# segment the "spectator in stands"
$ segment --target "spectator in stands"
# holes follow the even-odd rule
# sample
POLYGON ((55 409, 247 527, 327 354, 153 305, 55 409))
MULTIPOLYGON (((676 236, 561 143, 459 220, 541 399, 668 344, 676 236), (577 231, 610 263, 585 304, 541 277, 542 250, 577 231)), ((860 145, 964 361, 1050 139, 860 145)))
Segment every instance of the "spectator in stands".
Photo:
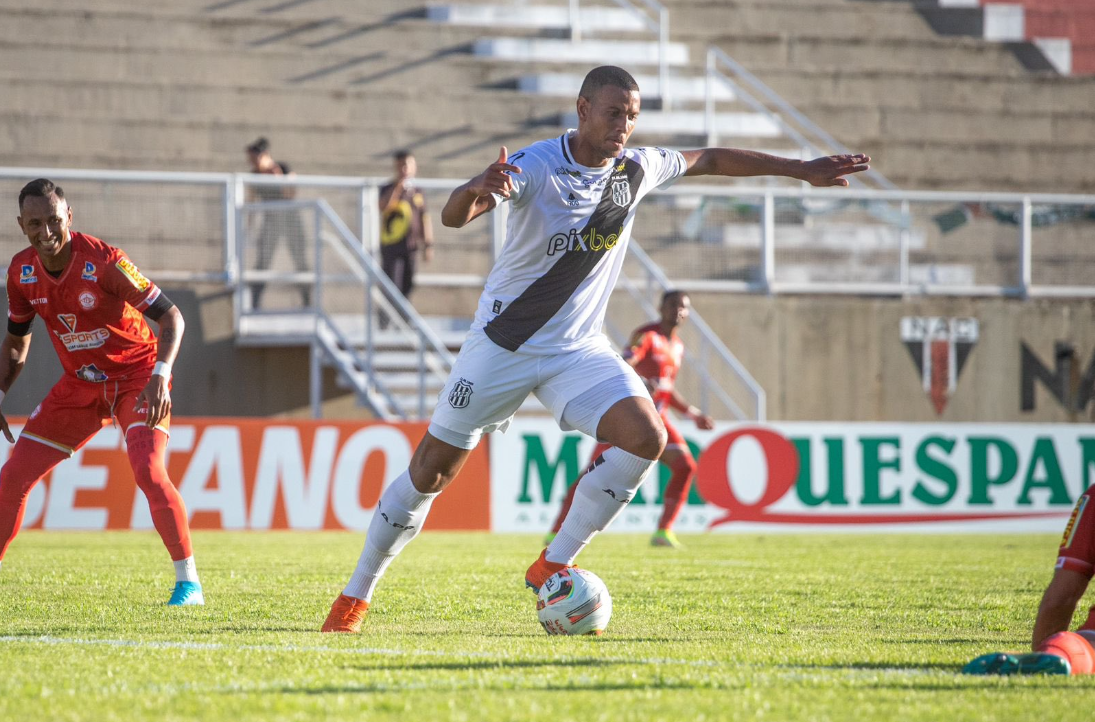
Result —
MULTIPOLYGON (((269 270, 279 241, 284 238, 295 269, 299 272, 308 270, 306 260, 307 244, 303 225, 299 211, 291 209, 272 209, 261 212, 262 222, 256 241, 258 254, 255 269, 261 271, 269 270)), ((253 173, 290 177, 295 175, 287 163, 274 160, 270 152, 270 142, 264 137, 260 137, 245 148, 253 173)), ((290 200, 296 196, 296 187, 286 185, 250 185, 249 190, 249 200, 263 202, 290 200)), ((251 288, 252 308, 259 308, 266 283, 252 283, 251 288)), ((306 285, 301 287, 302 306, 310 306, 310 288, 306 285)))
MULTIPOLYGON (((416 256, 420 251, 425 262, 432 260, 433 233, 423 194, 413 183, 417 168, 413 154, 407 150, 399 150, 393 154, 394 180, 380 189, 379 202, 381 213, 381 258, 383 270, 405 297, 409 297, 413 288, 413 280, 416 267, 416 256)), ((381 313, 381 326, 386 325, 386 318, 381 313)))

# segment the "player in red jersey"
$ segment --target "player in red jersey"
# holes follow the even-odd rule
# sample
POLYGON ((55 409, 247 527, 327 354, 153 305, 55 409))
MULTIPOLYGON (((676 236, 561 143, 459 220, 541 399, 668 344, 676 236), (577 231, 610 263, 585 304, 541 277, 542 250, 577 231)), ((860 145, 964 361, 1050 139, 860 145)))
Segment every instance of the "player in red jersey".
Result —
POLYGON ((1080 497, 1065 529, 1058 553, 1054 574, 1041 599, 1032 635, 1032 654, 995 653, 979 657, 966 665, 965 672, 973 674, 1040 674, 1044 673, 1073 674, 1095 674, 1095 606, 1090 608, 1085 622, 1074 632, 1067 631, 1077 607, 1095 573, 1095 484, 1080 497))
POLYGON ((179 349, 184 326, 182 315, 166 296, 120 251, 93 237, 71 231, 72 213, 61 188, 45 178, 28 183, 19 194, 19 225, 31 245, 13 257, 7 273, 8 332, 0 346, 0 405, 26 362, 33 316, 41 316, 64 369, 64 375, 30 416, 17 442, 0 412, 0 430, 15 448, 0 472, 0 561, 20 527, 27 495, 40 478, 81 447, 112 419, 123 430, 134 478, 148 500, 154 525, 175 562, 176 582, 169 605, 201 605, 205 602, 194 562, 186 512, 181 496, 167 475, 164 461, 170 422, 170 371, 179 349), (159 341, 145 322, 146 315, 160 326, 159 341))
MULTIPOLYGON (((685 503, 697 465, 688 446, 680 432, 669 419, 668 410, 673 408, 695 421, 698 427, 705 430, 713 428, 713 420, 688 403, 674 387, 683 360, 684 348, 676 330, 689 316, 691 303, 687 293, 670 289, 663 294, 660 307, 660 320, 636 329, 623 355, 625 359, 645 381, 665 425, 668 441, 660 459, 672 472, 664 493, 664 505, 657 529, 651 540, 652 545, 679 548, 681 544, 671 529, 685 503)), ((549 543, 559 531, 572 503, 580 476, 570 487, 548 538, 549 543)), ((587 473, 593 468, 610 445, 602 443, 595 448, 587 473)))

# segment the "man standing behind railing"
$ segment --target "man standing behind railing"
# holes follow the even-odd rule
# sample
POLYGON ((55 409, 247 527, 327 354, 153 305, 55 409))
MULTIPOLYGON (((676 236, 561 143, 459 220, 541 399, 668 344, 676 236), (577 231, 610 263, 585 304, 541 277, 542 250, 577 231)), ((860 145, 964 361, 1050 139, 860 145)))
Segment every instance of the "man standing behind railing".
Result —
POLYGON ((454 364, 429 427, 405 471, 384 490, 369 527, 362 554, 348 585, 335 601, 321 630, 329 632, 359 632, 377 583, 397 554, 419 533, 434 499, 456 476, 485 432, 503 430, 531 392, 550 410, 564 430, 576 429, 612 445, 577 487, 575 501, 557 536, 526 572, 525 583, 535 591, 552 575, 568 566, 597 533, 606 529, 628 504, 665 449, 667 437, 662 419, 639 375, 611 347, 601 331, 607 303, 622 266, 638 202, 648 193, 685 175, 757 176, 781 174, 820 186, 847 186, 844 176, 868 169, 866 155, 831 156, 804 162, 741 150, 714 148, 681 152, 658 148, 626 148, 639 116, 640 98, 637 82, 624 69, 604 65, 586 75, 577 102, 579 128, 509 155, 503 146, 495 163, 453 192, 441 214, 444 225, 459 228, 507 201, 512 204, 504 247, 488 278, 472 328, 454 364))
MULTIPOLYGON (((303 272, 308 270, 306 259, 307 242, 299 211, 292 209, 273 209, 262 211, 261 227, 256 240, 258 255, 254 270, 269 271, 279 240, 285 238, 288 251, 296 271, 303 272)), ((270 152, 270 142, 264 137, 260 137, 245 148, 253 173, 289 177, 295 175, 287 163, 274 160, 270 152)), ((251 200, 266 202, 292 200, 296 194, 296 188, 291 185, 256 185, 251 186, 249 192, 251 200)), ((266 283, 260 282, 251 284, 251 305, 253 309, 259 309, 266 283)), ((303 307, 310 307, 310 286, 304 283, 300 288, 303 307)))
MULTIPOLYGON (((415 158, 409 150, 399 150, 393 156, 395 177, 391 183, 380 188, 379 203, 381 214, 380 251, 383 270, 405 297, 409 299, 413 289, 417 254, 421 251, 424 262, 432 260, 433 232, 423 193, 413 183, 417 168, 415 158)), ((386 326, 387 318, 381 314, 380 321, 382 327, 386 326)))

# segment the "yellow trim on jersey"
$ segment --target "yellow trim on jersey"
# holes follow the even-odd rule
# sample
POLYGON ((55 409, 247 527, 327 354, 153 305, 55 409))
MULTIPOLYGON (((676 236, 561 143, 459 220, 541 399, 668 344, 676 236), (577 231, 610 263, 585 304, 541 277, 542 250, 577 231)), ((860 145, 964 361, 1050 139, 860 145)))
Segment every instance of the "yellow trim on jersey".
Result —
POLYGON ((1080 498, 1066 527, 1060 548, 1070 548, 1073 541, 1088 501, 1090 497, 1083 495, 1080 498))
POLYGON ((75 449, 66 446, 61 444, 25 431, 21 431, 20 438, 24 437, 60 451, 64 452, 71 456, 75 453, 75 449))

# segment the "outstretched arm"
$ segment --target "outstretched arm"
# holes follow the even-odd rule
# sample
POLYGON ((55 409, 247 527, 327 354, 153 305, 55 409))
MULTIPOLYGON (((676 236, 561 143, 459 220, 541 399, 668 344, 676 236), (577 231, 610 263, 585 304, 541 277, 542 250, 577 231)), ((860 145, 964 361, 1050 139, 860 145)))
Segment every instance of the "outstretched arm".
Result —
POLYGON ((1041 600, 1032 636, 1032 648, 1036 650, 1042 641, 1051 635, 1068 629, 1074 612, 1088 585, 1088 579, 1080 573, 1066 569, 1057 569, 1041 600))
POLYGON ((670 401, 670 404, 673 408, 692 420, 696 423, 697 427, 703 430, 709 430, 714 428, 714 422, 713 418, 703 413, 699 408, 689 404, 679 392, 674 387, 670 401))
POLYGON ((459 228, 495 207, 494 193, 508 199, 514 185, 508 173, 522 173, 521 169, 506 162, 508 158, 506 148, 502 145, 497 162, 491 164, 485 171, 454 190, 441 213, 442 224, 448 227, 459 228))
POLYGON ((148 409, 146 424, 149 428, 154 428, 170 413, 171 405, 169 386, 172 365, 177 356, 185 326, 183 316, 177 307, 172 306, 163 312, 162 316, 154 319, 160 328, 158 343, 156 370, 138 397, 135 409, 139 409, 143 404, 147 403, 148 409))
POLYGON ((709 148, 681 152, 688 165, 686 176, 713 175, 740 177, 763 176, 767 175, 788 177, 804 181, 816 186, 848 186, 848 180, 843 176, 868 170, 870 158, 863 154, 827 156, 808 161, 803 161, 775 156, 753 151, 725 148, 709 148))
MULTIPOLYGON (((2 403, 3 397, 10 389, 24 366, 29 350, 31 337, 29 333, 22 335, 16 335, 9 332, 0 344, 0 403, 2 403)), ((15 443, 13 435, 10 430, 6 419, 0 411, 0 431, 9 443, 15 443)))

